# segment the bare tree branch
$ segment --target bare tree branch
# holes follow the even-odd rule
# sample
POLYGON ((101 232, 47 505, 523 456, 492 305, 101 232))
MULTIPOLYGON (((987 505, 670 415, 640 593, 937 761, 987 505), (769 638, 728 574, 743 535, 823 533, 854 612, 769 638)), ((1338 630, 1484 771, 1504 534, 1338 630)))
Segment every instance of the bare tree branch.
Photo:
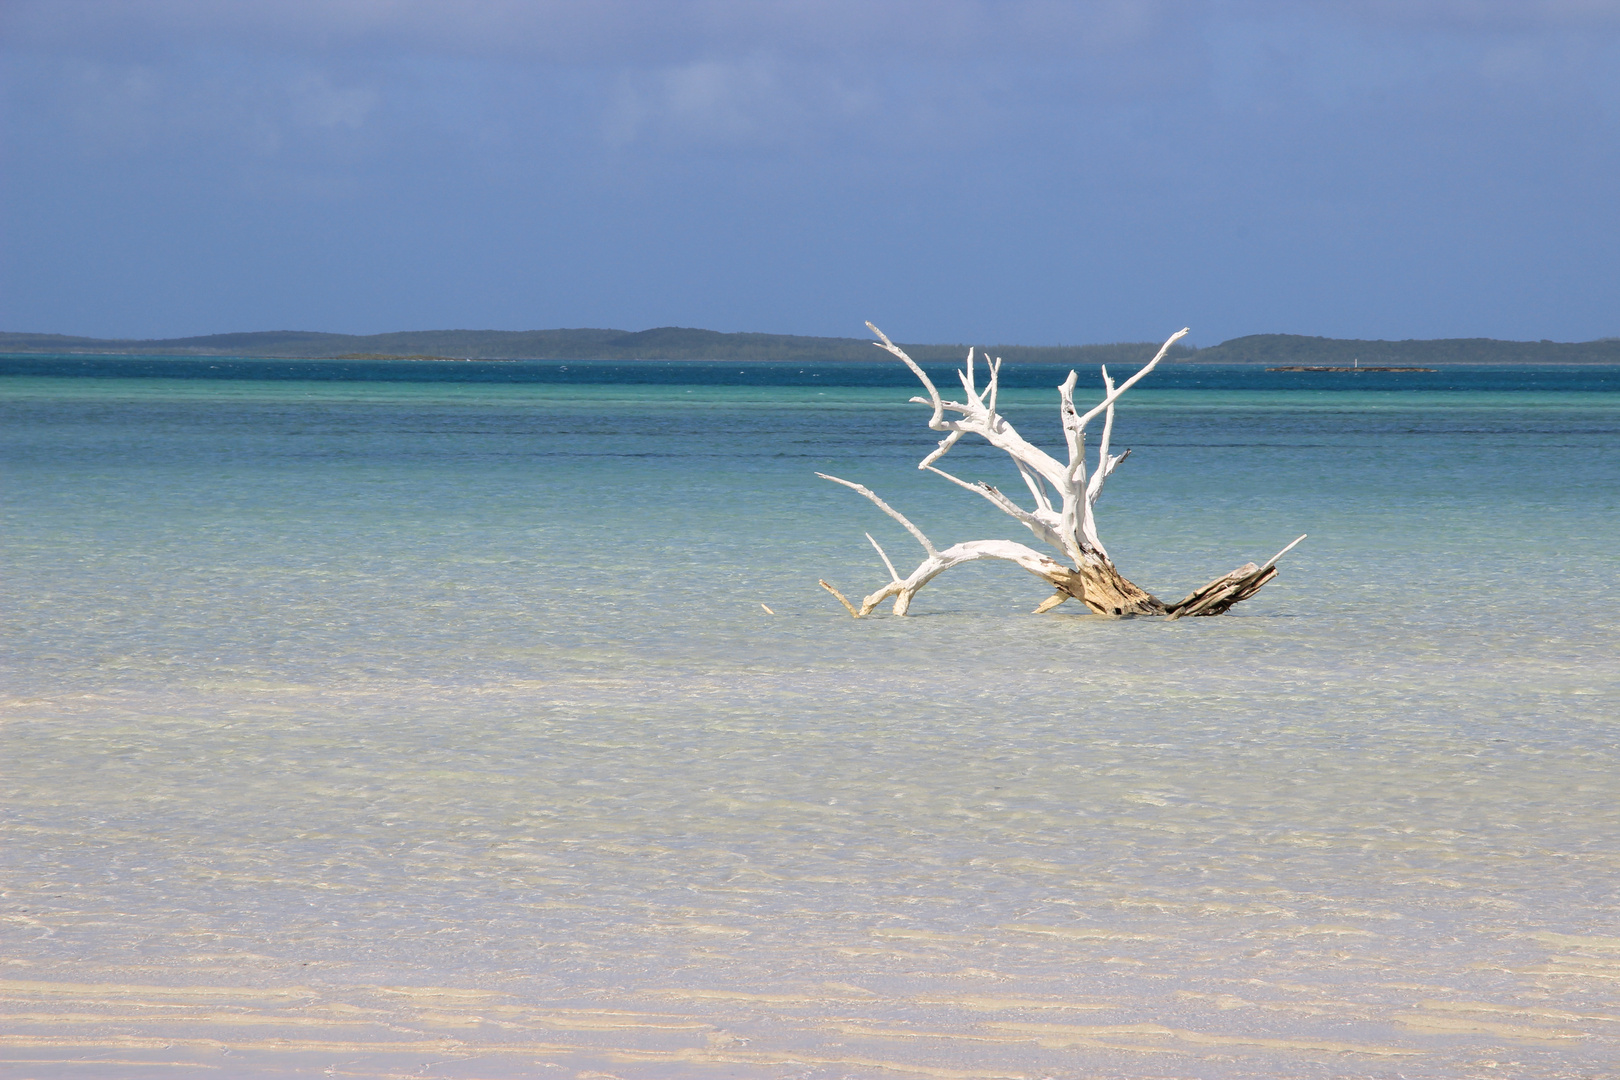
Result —
POLYGON ((1004 512, 1018 520, 1043 540, 1062 550, 1062 541, 1053 529, 1052 524, 1035 513, 1027 512, 993 486, 983 482, 971 483, 930 465, 928 470, 967 490, 980 494, 1004 512))
POLYGON ((930 556, 937 555, 937 550, 927 536, 904 516, 890 506, 886 502, 865 486, 826 474, 818 472, 816 476, 847 487, 858 492, 869 499, 882 510, 907 529, 919 542, 930 556))
POLYGON ((892 562, 876 539, 869 533, 865 533, 866 537, 876 550, 890 574, 892 581, 899 582, 901 579, 892 562))
POLYGON ((1276 562, 1304 538, 1300 537, 1261 567, 1250 563, 1191 593, 1178 604, 1166 604, 1125 579, 1114 566, 1097 533, 1093 509, 1105 481, 1130 452, 1111 453, 1116 401, 1162 361, 1172 346, 1189 332, 1185 328, 1170 336, 1145 366, 1118 385, 1103 368, 1104 399, 1082 415, 1072 401, 1078 375, 1072 371, 1058 388, 1061 421, 1068 452, 1068 462, 1060 462, 1022 437, 996 410, 1001 359, 984 356, 988 380, 980 387, 974 348, 957 374, 966 401, 946 401, 921 367, 870 322, 879 346, 902 361, 920 381, 929 396, 910 399, 933 410, 927 426, 947 435, 918 466, 985 498, 1068 559, 1070 566, 1012 541, 982 540, 955 544, 941 552, 915 525, 865 486, 822 473, 816 475, 859 492, 909 531, 923 547, 928 557, 904 579, 875 539, 867 535, 891 575, 890 582, 862 600, 859 610, 823 581, 856 617, 866 616, 882 601, 894 596, 894 613, 904 615, 917 591, 942 572, 964 562, 988 559, 1010 561, 1053 585, 1054 593, 1035 610, 1043 613, 1074 597, 1096 613, 1184 616, 1218 614, 1252 595, 1277 574, 1276 562), (933 466, 966 434, 975 434, 1009 455, 1035 501, 1035 509, 1027 510, 990 483, 967 481, 933 466), (1105 416, 1095 465, 1088 469, 1085 427, 1100 414, 1105 416))

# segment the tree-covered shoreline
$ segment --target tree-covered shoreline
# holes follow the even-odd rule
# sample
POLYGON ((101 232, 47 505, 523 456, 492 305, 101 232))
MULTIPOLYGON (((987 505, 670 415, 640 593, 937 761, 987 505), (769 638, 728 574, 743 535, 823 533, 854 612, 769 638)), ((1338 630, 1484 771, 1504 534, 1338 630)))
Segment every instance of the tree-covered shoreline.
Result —
MULTIPOLYGON (((881 358, 868 339, 752 333, 727 333, 698 329, 667 327, 635 332, 595 328, 522 331, 440 330, 351 335, 304 331, 249 332, 166 339, 101 339, 50 334, 0 333, 0 353, 21 354, 235 357, 303 359, 367 358, 505 360, 707 360, 769 362, 875 361, 881 358)), ((1177 346, 1166 359, 1178 363, 1350 365, 1521 364, 1620 364, 1620 337, 1584 342, 1523 342, 1478 338, 1391 341, 1329 338, 1282 334, 1244 335, 1204 349, 1177 346)), ((1156 342, 1052 346, 988 345, 985 350, 1012 363, 1123 364, 1143 362, 1157 350, 1156 342)), ((903 344, 911 355, 923 362, 956 362, 966 355, 967 344, 903 344)))

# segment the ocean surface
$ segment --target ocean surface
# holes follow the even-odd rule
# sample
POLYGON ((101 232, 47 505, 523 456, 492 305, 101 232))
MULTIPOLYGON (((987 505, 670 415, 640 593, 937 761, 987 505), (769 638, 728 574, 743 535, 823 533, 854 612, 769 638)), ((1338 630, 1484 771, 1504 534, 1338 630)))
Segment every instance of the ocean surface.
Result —
MULTIPOLYGON (((1606 1077, 1620 1049, 1620 368, 1448 368, 1432 374, 1298 374, 1188 366, 1159 370, 1120 402, 1114 445, 1133 449, 1097 507, 1101 536, 1124 574, 1167 600, 1308 533, 1264 591, 1226 617, 1169 621, 1030 612, 1049 590, 1011 565, 954 569, 918 595, 911 617, 852 620, 816 580, 862 595, 888 579, 865 531, 907 570, 921 552, 896 524, 816 470, 869 484, 939 542, 1029 535, 983 501, 914 468, 936 441, 899 365, 341 363, 65 358, 0 359, 0 1074, 19 1077, 870 1078, 1606 1077)), ((1002 410, 1035 442, 1061 447, 1053 368, 1007 368, 1002 410)), ((1001 454, 962 443, 952 471, 1024 493, 1001 454)))

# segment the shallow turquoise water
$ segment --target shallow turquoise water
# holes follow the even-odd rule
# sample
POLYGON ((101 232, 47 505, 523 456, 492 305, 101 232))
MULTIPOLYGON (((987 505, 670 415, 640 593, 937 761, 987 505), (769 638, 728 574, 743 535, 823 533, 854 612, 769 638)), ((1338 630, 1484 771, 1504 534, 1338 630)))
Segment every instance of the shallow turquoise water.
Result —
MULTIPOLYGON (((884 580, 865 530, 902 562, 916 554, 904 533, 853 493, 814 479, 816 469, 868 483, 941 542, 1020 533, 993 509, 913 467, 934 443, 907 391, 887 387, 304 382, 14 376, 0 380, 4 633, 3 786, 5 1055, 39 1075, 160 1075, 184 1065, 232 1074, 750 1076, 1593 1076, 1620 1054, 1620 750, 1616 741, 1620 392, 1592 389, 1322 390, 1213 385, 1134 390, 1121 406, 1115 445, 1134 448, 1098 507, 1102 536, 1127 576, 1168 599, 1308 532, 1273 584, 1229 617, 1171 622, 1028 613, 1046 590, 1013 567, 965 566, 920 593, 912 618, 851 621, 814 581, 864 593, 884 580)), ((1004 410, 1031 438, 1060 442, 1049 390, 1008 391, 1004 410)), ((995 453, 961 446, 954 471, 1018 487, 995 453)))

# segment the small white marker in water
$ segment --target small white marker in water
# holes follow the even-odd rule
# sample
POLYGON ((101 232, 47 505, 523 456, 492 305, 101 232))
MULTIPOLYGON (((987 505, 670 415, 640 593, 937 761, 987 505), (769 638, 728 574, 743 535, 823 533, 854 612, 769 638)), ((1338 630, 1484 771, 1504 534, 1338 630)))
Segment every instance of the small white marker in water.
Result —
POLYGON ((776 613, 767 605, 761 602, 761 607, 768 613, 773 615, 776 613))

